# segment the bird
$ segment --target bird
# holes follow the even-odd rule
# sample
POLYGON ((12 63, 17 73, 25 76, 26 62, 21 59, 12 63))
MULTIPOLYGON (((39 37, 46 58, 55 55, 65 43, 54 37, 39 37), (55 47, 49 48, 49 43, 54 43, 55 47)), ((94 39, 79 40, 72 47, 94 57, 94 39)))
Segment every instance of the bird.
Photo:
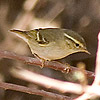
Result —
POLYGON ((16 34, 17 36, 21 38, 28 44, 30 49, 31 49, 32 54, 39 58, 40 59, 42 59, 43 64, 44 62, 45 61, 50 61, 64 58, 65 57, 74 53, 80 52, 84 52, 90 54, 88 50, 87 49, 85 41, 82 36, 81 36, 76 32, 73 31, 69 29, 55 28, 38 28, 40 29, 27 30, 27 31, 16 29, 11 29, 10 31, 16 34))

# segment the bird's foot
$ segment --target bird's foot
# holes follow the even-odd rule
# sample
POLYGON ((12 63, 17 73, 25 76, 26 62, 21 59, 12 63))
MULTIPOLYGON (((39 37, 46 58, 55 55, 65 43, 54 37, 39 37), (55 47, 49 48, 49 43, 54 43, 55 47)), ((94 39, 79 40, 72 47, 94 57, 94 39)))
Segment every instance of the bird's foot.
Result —
POLYGON ((36 54, 34 52, 34 56, 40 60, 41 64, 40 68, 41 67, 42 69, 45 65, 45 59, 41 58, 36 54))

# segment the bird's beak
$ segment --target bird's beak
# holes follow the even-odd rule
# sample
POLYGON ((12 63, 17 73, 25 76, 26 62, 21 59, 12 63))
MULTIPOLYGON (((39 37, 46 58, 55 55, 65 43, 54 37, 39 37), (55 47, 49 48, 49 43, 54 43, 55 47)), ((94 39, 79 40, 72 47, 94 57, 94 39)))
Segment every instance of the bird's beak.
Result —
POLYGON ((81 52, 84 52, 90 55, 91 53, 86 49, 85 49, 81 52))

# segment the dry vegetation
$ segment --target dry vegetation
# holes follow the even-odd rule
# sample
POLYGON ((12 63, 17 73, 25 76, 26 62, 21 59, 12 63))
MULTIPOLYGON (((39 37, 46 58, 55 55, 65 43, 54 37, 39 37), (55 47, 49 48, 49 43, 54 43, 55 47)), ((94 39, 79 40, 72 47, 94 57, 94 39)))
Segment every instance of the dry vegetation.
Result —
MULTIPOLYGON (((96 97, 100 96, 100 89, 99 72, 98 61, 100 58, 98 53, 97 61, 96 59, 95 61, 96 56, 97 44, 97 34, 99 33, 100 29, 100 0, 0 0, 0 88, 0 100, 51 100, 55 99, 62 100, 73 100, 73 98, 78 98, 75 100, 85 100, 89 97, 90 97, 94 100, 93 96, 94 97, 96 97), (85 63, 85 65, 81 62, 81 66, 86 66, 87 71, 86 72, 84 68, 81 68, 71 67, 71 71, 68 73, 66 73, 65 66, 65 64, 62 64, 55 61, 51 62, 45 62, 45 68, 40 68, 41 63, 38 59, 34 58, 25 42, 9 32, 9 30, 14 28, 23 30, 27 30, 36 28, 40 28, 41 27, 57 27, 70 29, 75 31, 82 35, 86 41, 88 50, 92 53, 89 55, 82 53, 74 54, 67 57, 63 59, 62 60, 63 63, 67 62, 74 66, 80 61, 85 63), (79 76, 83 75, 84 78, 78 78, 75 73, 78 73, 79 76), (88 80, 88 84, 92 84, 93 88, 90 88, 92 87, 85 85, 87 84, 87 80, 88 80), (70 83, 66 83, 70 81, 70 82, 74 82, 77 84, 70 83), (79 97, 81 93, 86 92, 80 97, 79 97), (97 62, 96 70, 95 68, 95 62, 97 62), (96 75, 96 79, 94 74, 95 73, 92 72, 95 72, 96 75), (90 91, 94 91, 92 93, 92 95, 90 91), (94 77, 95 79, 93 82, 94 77), (52 77, 50 78, 47 77, 52 77), (53 79, 58 79, 56 80, 53 79), (51 84, 48 83, 53 83, 51 84)), ((100 100, 96 98, 95 100, 100 100)))

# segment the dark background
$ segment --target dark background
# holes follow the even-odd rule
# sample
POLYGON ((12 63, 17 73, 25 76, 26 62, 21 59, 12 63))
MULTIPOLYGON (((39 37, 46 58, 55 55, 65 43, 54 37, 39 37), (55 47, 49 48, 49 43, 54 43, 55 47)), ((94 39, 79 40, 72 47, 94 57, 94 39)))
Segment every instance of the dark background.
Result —
MULTIPOLYGON (((45 27, 58 27, 63 28, 70 29, 79 33, 85 40, 87 45, 88 51, 92 54, 90 55, 84 53, 81 53, 73 54, 63 59, 63 62, 67 62, 75 66, 80 61, 84 62, 86 65, 86 69, 92 71, 94 71, 95 67, 95 61, 97 46, 97 37, 98 33, 100 30, 100 0, 0 0, 0 50, 5 50, 12 51, 18 54, 23 55, 29 56, 33 56, 30 51, 30 50, 27 45, 24 41, 13 34, 9 32, 9 30, 14 28, 24 30, 28 30, 36 28, 45 27)), ((0 59, 0 81, 3 81, 22 85, 29 86, 37 88, 42 88, 43 90, 43 87, 38 87, 37 85, 26 82, 15 78, 10 74, 10 70, 14 67, 19 66, 27 69, 33 71, 40 73, 47 76, 63 80, 66 80, 65 76, 67 76, 59 71, 55 71, 51 69, 46 68, 40 69, 40 67, 30 66, 17 61, 6 59, 0 59)), ((9 90, 5 91, 2 89, 0 89, 0 100, 49 100, 51 99, 47 98, 41 97, 39 96, 31 95, 23 93, 12 91, 9 90)), ((47 89, 47 91, 55 91, 47 89)))

